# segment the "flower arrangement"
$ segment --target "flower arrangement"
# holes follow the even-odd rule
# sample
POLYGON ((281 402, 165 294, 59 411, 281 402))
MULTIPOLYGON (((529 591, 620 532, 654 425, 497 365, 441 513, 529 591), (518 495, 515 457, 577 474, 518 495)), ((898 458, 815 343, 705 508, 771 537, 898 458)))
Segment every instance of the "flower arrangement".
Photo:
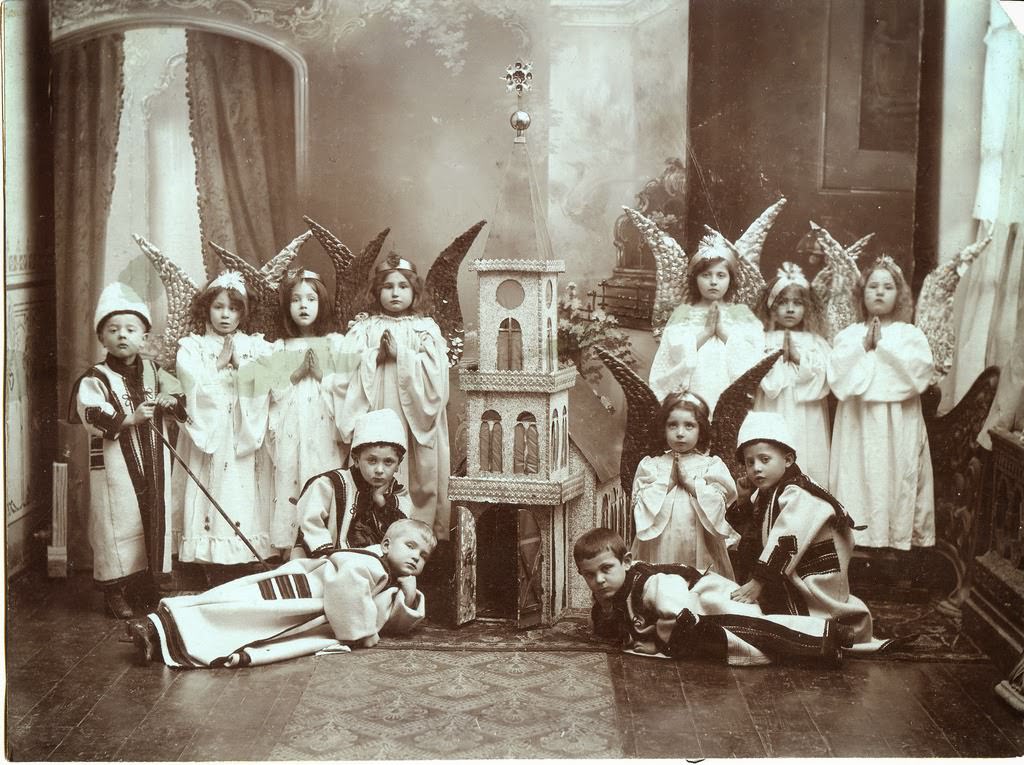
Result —
POLYGON ((638 362, 633 354, 629 336, 619 327, 617 318, 600 308, 586 308, 579 296, 576 284, 569 282, 563 295, 559 298, 558 311, 558 343, 559 361, 564 364, 572 361, 583 376, 593 384, 599 381, 602 374, 603 364, 594 352, 595 346, 599 346, 621 358, 623 362, 632 367, 638 362))

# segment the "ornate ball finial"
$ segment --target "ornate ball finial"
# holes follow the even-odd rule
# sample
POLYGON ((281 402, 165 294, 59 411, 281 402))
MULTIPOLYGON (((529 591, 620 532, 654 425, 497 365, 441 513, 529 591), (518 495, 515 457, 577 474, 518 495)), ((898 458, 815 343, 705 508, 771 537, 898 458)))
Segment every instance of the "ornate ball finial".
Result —
MULTIPOLYGON (((507 67, 504 78, 508 92, 515 92, 518 100, 531 88, 533 77, 531 63, 525 63, 520 59, 513 64, 507 67)), ((525 143, 524 131, 530 126, 531 120, 529 113, 522 109, 517 109, 510 117, 510 124, 516 131, 515 143, 525 143)))

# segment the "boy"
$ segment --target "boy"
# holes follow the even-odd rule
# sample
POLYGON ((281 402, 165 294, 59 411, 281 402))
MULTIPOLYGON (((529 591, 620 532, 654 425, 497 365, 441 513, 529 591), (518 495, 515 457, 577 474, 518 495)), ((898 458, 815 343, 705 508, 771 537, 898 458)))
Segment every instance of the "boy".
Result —
POLYGON ((793 441, 784 418, 776 413, 755 412, 748 415, 739 431, 737 456, 746 465, 747 475, 755 489, 751 501, 754 522, 761 527, 762 550, 751 571, 752 579, 732 593, 732 598, 739 603, 758 603, 765 613, 810 615, 835 620, 852 628, 855 642, 870 641, 872 633, 872 619, 867 606, 849 592, 848 572, 853 546, 853 521, 833 496, 802 473, 797 464, 793 441))
POLYGON ((87 370, 72 387, 68 418, 71 423, 84 424, 90 435, 90 505, 88 533, 93 552, 93 577, 105 594, 106 607, 115 617, 129 619, 134 614, 126 598, 128 585, 139 585, 139 605, 150 608, 157 602, 156 574, 170 572, 174 534, 180 535, 180 519, 171 500, 170 456, 156 430, 166 434, 164 416, 169 415, 182 422, 186 417, 182 388, 176 379, 152 361, 139 356, 152 325, 148 308, 129 286, 114 282, 102 291, 93 320, 98 340, 107 351, 105 360, 87 370))
POLYGON ((366 549, 338 550, 325 557, 293 560, 272 571, 257 573, 223 584, 204 593, 163 599, 155 613, 129 623, 129 633, 144 661, 158 659, 169 666, 182 668, 255 666, 311 654, 340 647, 373 647, 382 631, 397 633, 411 631, 425 616, 425 600, 415 583, 436 543, 432 529, 422 522, 404 518, 388 526, 381 544, 366 549))
POLYGON ((389 408, 365 413, 355 419, 351 454, 354 464, 348 469, 335 469, 310 478, 306 483, 297 501, 298 540, 291 557, 320 557, 340 548, 360 548, 381 543, 385 531, 392 522, 409 516, 412 505, 407 490, 393 478, 406 452, 406 431, 398 415, 389 408))
MULTIPOLYGON (((592 614, 595 634, 622 639, 624 650, 646 655, 658 655, 671 658, 708 658, 734 665, 766 664, 780 657, 815 658, 839 664, 845 648, 853 646, 852 630, 831 619, 799 615, 765 615, 757 605, 737 602, 729 598, 737 584, 721 576, 679 564, 655 565, 633 561, 621 536, 607 528, 596 528, 585 533, 575 544, 573 552, 576 565, 595 598, 592 614)), ((853 647, 854 652, 869 653, 888 647, 893 641, 876 641, 853 647)))

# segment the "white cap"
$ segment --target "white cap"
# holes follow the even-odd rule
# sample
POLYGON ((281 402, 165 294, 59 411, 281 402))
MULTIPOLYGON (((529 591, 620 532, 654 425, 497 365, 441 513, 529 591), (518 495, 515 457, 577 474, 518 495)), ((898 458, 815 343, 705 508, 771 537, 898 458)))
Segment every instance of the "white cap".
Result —
POLYGON ((405 452, 407 448, 407 440, 405 428, 397 413, 390 409, 381 409, 361 414, 355 421, 351 447, 353 451, 361 445, 372 443, 387 443, 399 445, 405 452))
POLYGON ((105 320, 114 313, 134 313, 144 321, 147 333, 152 327, 151 315, 148 308, 141 298, 129 285, 119 282, 113 282, 104 288, 99 298, 94 317, 94 326, 98 334, 105 320))
POLYGON ((740 427, 737 442, 737 454, 741 459, 743 447, 750 443, 760 441, 768 441, 778 443, 795 452, 794 441, 786 420, 780 414, 767 412, 750 412, 740 427))

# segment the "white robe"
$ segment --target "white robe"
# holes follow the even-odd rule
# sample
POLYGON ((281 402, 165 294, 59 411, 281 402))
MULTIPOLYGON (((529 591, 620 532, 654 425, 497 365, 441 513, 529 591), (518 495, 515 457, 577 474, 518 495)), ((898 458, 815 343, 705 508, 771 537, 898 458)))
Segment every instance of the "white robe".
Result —
MULTIPOLYGON (((263 557, 271 555, 269 528, 272 505, 270 459, 261 448, 266 433, 269 398, 267 394, 257 395, 251 385, 239 386, 239 372, 230 366, 217 371, 216 362, 224 343, 224 337, 209 330, 205 336, 190 335, 180 340, 176 368, 185 393, 189 420, 179 437, 178 451, 194 473, 263 557)), ((181 470, 176 481, 183 485, 183 536, 179 555, 180 561, 225 564, 252 562, 255 558, 190 477, 181 470)), ((235 352, 244 365, 270 352, 272 345, 261 336, 236 332, 233 337, 235 352)))
POLYGON ((725 464, 717 457, 691 452, 683 456, 682 469, 694 482, 696 498, 672 481, 673 452, 660 455, 645 457, 638 467, 634 482, 632 497, 636 534, 632 547, 635 558, 653 563, 682 563, 701 570, 711 569, 733 580, 734 574, 726 547, 739 542, 739 535, 725 520, 725 509, 737 496, 735 484, 725 464))
POLYGON ((839 401, 833 435, 828 487, 858 524, 868 528, 854 533, 857 545, 907 550, 912 546, 935 545, 935 523, 932 468, 929 445, 919 397, 927 387, 933 371, 933 357, 924 334, 917 327, 900 321, 883 326, 876 350, 865 351, 863 342, 868 329, 865 323, 852 324, 836 335, 828 369, 828 382, 839 401))
POLYGON ((698 394, 705 399, 713 416, 718 399, 728 386, 764 356, 764 335, 761 323, 744 304, 724 304, 720 307, 723 323, 729 335, 728 343, 714 336, 697 349, 697 337, 703 330, 709 308, 684 303, 677 307, 667 322, 650 370, 650 386, 660 402, 671 392, 687 389, 698 394))
POLYGON ((336 647, 341 643, 376 644, 380 634, 408 632, 425 618, 425 598, 418 591, 413 606, 407 605, 403 593, 391 579, 382 562, 379 545, 362 552, 341 551, 324 558, 292 560, 272 571, 256 573, 224 584, 203 593, 162 599, 156 613, 149 616, 159 633, 163 662, 172 667, 250 666, 285 660, 336 647))
POLYGON ((343 465, 343 451, 340 446, 341 436, 335 421, 335 413, 342 403, 335 400, 335 391, 344 388, 355 366, 354 359, 347 360, 342 349, 343 335, 333 333, 324 337, 281 339, 274 344, 272 353, 241 369, 240 375, 254 374, 256 391, 270 390, 270 403, 267 438, 267 448, 273 460, 273 511, 270 529, 271 544, 277 549, 288 550, 295 544, 298 525, 295 504, 290 500, 297 498, 306 480, 316 475, 343 465), (308 375, 295 384, 291 384, 291 375, 303 362, 306 351, 311 348, 316 353, 323 376, 320 381, 308 375), (339 375, 343 378, 340 387, 334 377, 339 375))
MULTIPOLYGON (((778 413, 786 420, 794 441, 791 445, 796 452, 797 461, 804 473, 823 486, 828 486, 831 431, 829 422, 827 368, 831 348, 826 340, 820 336, 809 332, 791 331, 791 338, 800 356, 800 363, 785 362, 781 356, 764 378, 755 396, 754 411, 778 413)), ((765 351, 769 354, 782 348, 785 331, 775 330, 765 334, 765 351)))
POLYGON ((374 315, 356 323, 345 337, 345 350, 358 356, 358 366, 345 391, 344 407, 337 419, 345 442, 350 444, 356 417, 365 412, 385 408, 394 410, 405 425, 408 439, 408 449, 396 475, 397 479, 408 488, 413 506, 411 517, 431 525, 438 539, 447 539, 449 530, 448 480, 450 473, 450 460, 447 415, 449 375, 447 343, 433 319, 414 315, 399 317, 374 315), (388 329, 397 343, 397 357, 378 367, 377 358, 381 335, 388 329))

